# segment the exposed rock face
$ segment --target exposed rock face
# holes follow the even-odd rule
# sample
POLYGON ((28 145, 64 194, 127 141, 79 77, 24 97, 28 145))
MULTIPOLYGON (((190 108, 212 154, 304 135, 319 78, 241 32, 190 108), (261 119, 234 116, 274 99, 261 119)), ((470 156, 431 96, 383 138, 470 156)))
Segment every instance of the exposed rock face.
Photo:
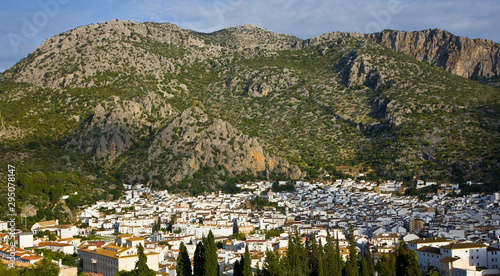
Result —
POLYGON ((147 150, 147 167, 158 168, 158 170, 150 173, 155 176, 159 172, 165 172, 172 178, 165 181, 179 181, 188 176, 192 176, 195 172, 204 167, 216 167, 220 165, 224 166, 225 170, 233 174, 248 171, 253 173, 273 171, 278 174, 282 174, 297 180, 301 174, 300 170, 297 166, 289 164, 286 160, 271 155, 264 150, 256 139, 244 135, 230 124, 220 119, 211 119, 198 108, 189 108, 169 123, 167 127, 157 133, 147 150))
MULTIPOLYGON (((287 68, 282 69, 272 68, 264 68, 263 69, 250 71, 246 70, 238 72, 243 78, 237 76, 224 76, 227 78, 225 82, 226 87, 232 92, 243 95, 247 95, 251 97, 263 97, 275 92, 279 92, 299 84, 299 79, 296 75, 295 70, 287 68)), ((226 72, 229 75, 232 73, 226 72)))
POLYGON ((87 154, 92 154, 95 162, 104 162, 109 164, 126 151, 130 149, 131 145, 140 138, 149 134, 150 129, 159 127, 160 120, 169 118, 173 113, 172 107, 157 95, 153 93, 149 93, 141 101, 123 100, 115 96, 95 107, 93 114, 83 129, 81 134, 75 137, 72 141, 68 143, 67 148, 72 148, 87 154))
POLYGON ((351 87, 355 86, 364 85, 371 88, 375 90, 379 88, 384 82, 385 75, 377 69, 370 61, 370 57, 364 54, 358 55, 356 51, 353 50, 343 57, 343 60, 347 61, 346 65, 342 67, 341 74, 343 82, 347 87, 351 87))
POLYGON ((467 78, 481 77, 490 78, 500 75, 500 45, 489 40, 483 39, 473 39, 456 36, 446 31, 435 29, 412 32, 396 31, 385 31, 368 35, 370 38, 374 39, 377 43, 401 53, 405 53, 414 57, 418 60, 435 64, 454 74, 467 78))
MULTIPOLYGON (((469 79, 482 78, 489 79, 500 76, 500 45, 490 40, 484 39, 473 39, 457 36, 445 31, 438 29, 430 29, 426 30, 410 32, 406 31, 393 31, 389 30, 371 34, 332 32, 321 35, 304 41, 299 47, 311 47, 339 42, 340 43, 347 38, 372 39, 382 46, 387 47, 401 53, 405 53, 421 61, 435 64, 443 68, 449 72, 469 79)), ((497 83, 489 83, 495 86, 500 85, 497 80, 497 83)))

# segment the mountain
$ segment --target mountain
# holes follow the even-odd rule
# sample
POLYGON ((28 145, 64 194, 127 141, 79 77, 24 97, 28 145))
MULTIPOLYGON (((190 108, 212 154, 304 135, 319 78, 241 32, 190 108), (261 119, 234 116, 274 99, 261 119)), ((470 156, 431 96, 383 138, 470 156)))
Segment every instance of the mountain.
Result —
POLYGON ((320 45, 337 39, 350 38, 364 38, 373 40, 378 44, 391 49, 397 52, 406 54, 411 56, 418 60, 436 65, 453 74, 474 80, 478 80, 488 85, 496 87, 500 87, 500 45, 490 40, 484 39, 473 39, 457 36, 445 31, 438 29, 429 29, 415 32, 403 31, 385 30, 381 32, 370 34, 350 33, 332 32, 306 40, 302 43, 303 47, 308 47, 320 45))
POLYGON ((386 31, 369 35, 336 32, 305 40, 284 34, 277 34, 252 25, 233 27, 207 34, 181 28, 172 24, 146 23, 113 20, 108 22, 80 27, 48 39, 36 50, 0 76, 0 110, 3 123, 0 132, 2 164, 12 163, 18 167, 18 199, 25 215, 35 218, 51 218, 57 212, 66 212, 68 221, 72 216, 68 210, 92 201, 119 196, 123 191, 122 183, 141 183, 155 187, 198 194, 216 189, 234 190, 234 182, 261 179, 322 179, 327 175, 338 177, 364 172, 368 179, 391 178, 411 183, 418 178, 462 183, 467 180, 495 183, 500 175, 499 165, 500 95, 493 82, 498 76, 498 45, 488 41, 462 38, 437 30, 414 32, 386 31), (52 208, 42 209, 50 201, 52 208), (63 201, 62 195, 71 195, 63 201))
POLYGON ((500 45, 489 40, 483 39, 473 39, 456 36, 446 31, 435 29, 422 31, 410 32, 386 31, 370 35, 370 38, 374 39, 378 43, 393 50, 410 55, 418 60, 435 64, 449 72, 470 79, 482 80, 487 83, 499 87, 500 85, 500 45))

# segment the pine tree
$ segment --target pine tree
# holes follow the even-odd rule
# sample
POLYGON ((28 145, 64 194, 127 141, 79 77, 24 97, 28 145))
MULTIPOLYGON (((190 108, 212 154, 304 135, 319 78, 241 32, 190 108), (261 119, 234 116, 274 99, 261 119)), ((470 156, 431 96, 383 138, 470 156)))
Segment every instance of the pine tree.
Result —
POLYGON ((245 248, 244 260, 243 264, 242 275, 245 276, 252 276, 251 260, 249 252, 248 245, 246 245, 245 248))
POLYGON ((176 270, 177 276, 192 276, 192 273, 191 264, 187 250, 183 241, 180 245, 179 250, 179 255, 177 259, 177 266, 176 270))
POLYGON ((197 246, 196 247, 194 255, 194 259, 193 276, 204 276, 205 274, 204 270, 205 256, 205 251, 204 246, 202 242, 198 242, 197 246))
POLYGON ((134 275, 141 276, 155 276, 156 274, 153 270, 149 269, 148 265, 147 264, 147 258, 144 252, 144 248, 140 242, 137 248, 138 256, 138 260, 136 263, 134 271, 134 275))
POLYGON ((215 241, 214 236, 211 230, 210 231, 208 235, 204 240, 205 255, 204 270, 204 275, 209 276, 217 276, 219 270, 218 265, 218 261, 217 248, 215 244, 215 241))

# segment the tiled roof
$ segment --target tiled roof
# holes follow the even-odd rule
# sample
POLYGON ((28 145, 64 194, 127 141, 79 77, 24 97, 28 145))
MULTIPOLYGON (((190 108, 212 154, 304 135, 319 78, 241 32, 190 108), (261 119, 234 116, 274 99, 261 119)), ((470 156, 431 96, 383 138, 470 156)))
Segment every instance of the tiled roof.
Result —
POLYGON ((445 263, 450 263, 460 259, 461 258, 457 258, 446 256, 448 257, 445 257, 441 259, 440 258, 440 262, 445 263))
POLYGON ((416 250, 417 251, 431 253, 436 254, 440 254, 440 249, 435 247, 424 246, 416 250))
POLYGON ((441 246, 441 248, 453 250, 451 249, 459 249, 478 248, 482 248, 487 247, 486 245, 477 243, 453 243, 455 244, 444 245, 446 246, 441 246))

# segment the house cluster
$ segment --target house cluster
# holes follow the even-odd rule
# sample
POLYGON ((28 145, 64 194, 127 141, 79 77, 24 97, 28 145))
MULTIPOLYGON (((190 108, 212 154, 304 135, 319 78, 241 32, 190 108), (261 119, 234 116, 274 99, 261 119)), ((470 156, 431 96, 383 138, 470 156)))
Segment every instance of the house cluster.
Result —
MULTIPOLYGON (((60 225, 55 221, 36 223, 32 229, 32 234, 48 231, 57 235, 60 239, 54 242, 32 239, 31 244, 20 243, 19 248, 43 248, 60 251, 70 254, 76 252, 81 259, 83 271, 111 275, 119 271, 132 269, 137 261, 137 245, 142 244, 145 249, 149 267, 160 273, 175 275, 176 261, 180 245, 183 241, 192 259, 198 242, 212 230, 218 245, 218 257, 221 271, 231 274, 234 264, 244 253, 245 245, 250 249, 253 269, 262 268, 267 249, 285 253, 288 246, 289 233, 296 231, 304 235, 314 233, 317 240, 325 244, 329 242, 338 242, 343 256, 348 257, 346 234, 352 225, 359 250, 369 250, 377 261, 383 254, 390 252, 403 240, 416 252, 420 266, 424 271, 431 265, 437 268, 443 275, 485 275, 499 272, 497 253, 500 249, 500 216, 499 211, 500 193, 490 195, 476 194, 460 197, 454 197, 459 191, 458 185, 450 184, 439 185, 438 193, 426 194, 425 202, 413 196, 399 196, 404 190, 400 182, 390 181, 379 184, 347 179, 326 183, 296 182, 294 192, 271 192, 271 182, 260 182, 239 185, 243 192, 235 194, 214 193, 192 197, 170 194, 166 191, 153 191, 141 185, 126 185, 127 190, 123 199, 111 202, 98 202, 79 213, 80 228, 73 225, 60 225), (81 241, 73 236, 85 236, 90 234, 102 237, 108 241, 81 241), (252 203, 259 196, 270 202, 264 207, 252 208, 252 203), (265 232, 274 229, 282 230, 280 235, 266 238, 265 232), (171 227, 170 231, 153 231, 157 226, 164 230, 171 227), (327 231, 331 234, 332 240, 327 242, 327 231)), ((429 186, 425 183, 418 182, 417 188, 429 186)))

